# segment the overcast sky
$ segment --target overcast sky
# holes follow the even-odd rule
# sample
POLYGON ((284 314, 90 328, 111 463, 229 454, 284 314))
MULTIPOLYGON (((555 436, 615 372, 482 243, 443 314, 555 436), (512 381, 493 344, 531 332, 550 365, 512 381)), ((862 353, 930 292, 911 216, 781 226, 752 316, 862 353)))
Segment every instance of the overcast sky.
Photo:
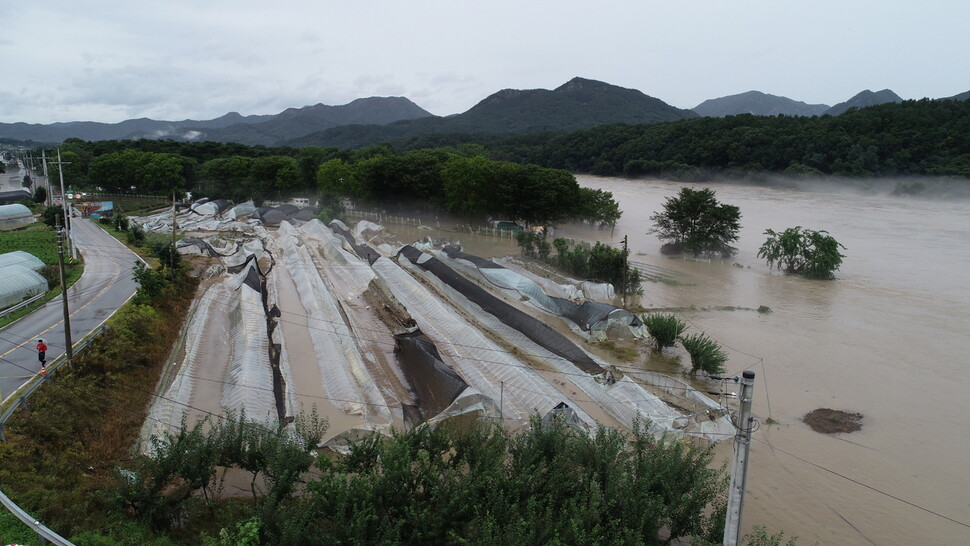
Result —
POLYGON ((287 108, 322 103, 335 106, 368 96, 405 96, 435 115, 459 114, 499 89, 553 89, 577 75, 639 90, 680 108, 691 108, 705 100, 754 89, 811 103, 838 104, 864 89, 891 89, 905 99, 950 96, 970 90, 970 1, 816 0, 573 1, 489 0, 480 2, 400 0, 311 1, 271 0, 114 1, 44 0, 3 4, 0 35, 3 69, 0 79, 0 122, 46 123, 83 120, 112 122, 141 117, 166 120, 210 119, 234 110, 242 114, 275 114, 287 108))

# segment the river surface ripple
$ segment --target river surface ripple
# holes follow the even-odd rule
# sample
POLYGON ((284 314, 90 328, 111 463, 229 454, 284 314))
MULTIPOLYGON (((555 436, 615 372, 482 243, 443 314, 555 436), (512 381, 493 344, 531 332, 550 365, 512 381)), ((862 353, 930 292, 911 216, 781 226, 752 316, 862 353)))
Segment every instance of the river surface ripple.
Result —
MULTIPOLYGON (((611 191, 624 212, 614 231, 566 225, 556 234, 617 244, 628 235, 632 260, 649 273, 671 275, 679 284, 645 282, 642 304, 646 307, 698 308, 682 313, 692 332, 703 331, 721 343, 729 353, 728 369, 734 375, 747 368, 757 372, 753 410, 763 423, 770 417, 779 424, 763 425, 753 436, 743 523, 746 529, 757 523, 800 537, 799 544, 970 544, 970 355, 970 200, 929 200, 847 191, 805 191, 740 184, 702 184, 578 176, 581 185, 611 191), (737 257, 724 261, 698 262, 661 256, 649 217, 683 186, 715 188, 718 201, 741 207, 742 223, 737 257), (767 227, 778 231, 796 225, 829 232, 846 247, 844 263, 835 281, 812 281, 772 272, 756 255, 767 227), (864 414, 862 431, 830 436, 812 432, 800 419, 808 412, 821 406, 864 414), (764 304, 773 312, 762 314, 753 311, 764 304), (716 306, 738 307, 742 310, 716 310, 716 306)), ((731 441, 723 442, 717 452, 729 460, 731 441)))

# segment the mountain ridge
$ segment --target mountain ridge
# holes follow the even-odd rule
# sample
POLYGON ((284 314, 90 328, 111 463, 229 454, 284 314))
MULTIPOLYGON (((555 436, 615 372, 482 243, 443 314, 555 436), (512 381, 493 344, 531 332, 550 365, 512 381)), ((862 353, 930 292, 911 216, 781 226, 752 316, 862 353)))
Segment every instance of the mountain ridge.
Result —
POLYGON ((208 140, 229 141, 238 137, 240 143, 270 145, 283 138, 292 138, 299 135, 289 134, 281 126, 294 125, 304 134, 340 125, 365 122, 374 123, 388 123, 411 117, 423 117, 432 115, 404 97, 370 97, 356 99, 345 105, 333 106, 319 104, 300 108, 289 108, 277 114, 244 116, 234 111, 210 120, 190 120, 172 121, 137 118, 114 123, 83 121, 57 122, 50 124, 0 123, 0 138, 38 142, 59 143, 69 138, 78 138, 89 141, 110 140, 171 138, 177 140, 208 140), (217 138, 209 138, 210 133, 217 138))
POLYGON ((773 115, 810 116, 821 115, 831 107, 829 105, 821 104, 809 104, 786 97, 769 94, 756 90, 752 90, 743 93, 707 100, 691 109, 699 115, 707 117, 724 117, 730 115, 745 114, 775 116, 773 115))
POLYGON ((834 105, 825 112, 824 115, 837 116, 847 111, 852 108, 863 108, 891 102, 899 103, 904 100, 894 92, 888 89, 884 89, 880 91, 876 92, 866 89, 855 95, 847 101, 834 105))
POLYGON ((609 123, 646 124, 697 117, 693 111, 677 108, 637 90, 624 88, 596 80, 575 77, 552 90, 542 89, 504 89, 489 95, 464 113, 448 116, 401 121, 379 127, 362 125, 339 127, 303 136, 283 143, 292 146, 316 145, 320 146, 357 147, 426 134, 529 134, 545 132, 567 132, 609 123))

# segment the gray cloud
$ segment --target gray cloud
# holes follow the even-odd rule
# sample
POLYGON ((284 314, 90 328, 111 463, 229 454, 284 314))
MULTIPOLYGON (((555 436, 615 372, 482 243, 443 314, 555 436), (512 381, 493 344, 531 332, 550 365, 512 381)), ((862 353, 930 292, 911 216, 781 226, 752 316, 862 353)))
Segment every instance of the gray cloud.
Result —
POLYGON ((526 3, 503 0, 474 4, 439 0, 411 3, 388 0, 348 3, 283 0, 271 3, 248 0, 172 0, 160 6, 120 0, 104 0, 96 6, 68 0, 23 3, 7 13, 2 39, 7 76, 0 81, 0 121, 48 122, 78 120, 116 121, 143 116, 165 119, 212 118, 230 111, 257 115, 315 103, 344 104, 358 97, 404 95, 437 115, 461 112, 502 88, 552 88, 577 75, 637 89, 679 107, 691 107, 706 99, 755 89, 810 102, 839 103, 863 89, 891 88, 905 98, 949 96, 970 89, 970 75, 953 67, 949 52, 970 51, 970 34, 962 28, 970 13, 970 4, 955 1, 930 3, 864 0, 849 3, 823 0, 809 4, 755 0, 743 3, 689 3, 618 0, 599 10, 574 0, 538 0, 526 3))

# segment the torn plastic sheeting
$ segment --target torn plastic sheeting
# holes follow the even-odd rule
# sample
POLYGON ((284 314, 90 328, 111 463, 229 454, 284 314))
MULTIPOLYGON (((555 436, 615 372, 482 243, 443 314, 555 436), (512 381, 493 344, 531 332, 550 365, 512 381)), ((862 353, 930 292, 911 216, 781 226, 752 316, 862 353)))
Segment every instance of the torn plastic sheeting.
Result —
MULTIPOLYGON (((676 411, 659 398, 644 389, 629 377, 624 377, 607 389, 609 394, 615 399, 637 409, 638 414, 650 423, 648 429, 652 434, 679 434, 679 430, 674 426, 674 420, 683 417, 683 413, 676 411)), ((633 423, 630 419, 623 423, 628 427, 632 427, 633 423)))
POLYGON ((365 233, 369 231, 374 233, 378 233, 384 230, 384 226, 365 220, 361 220, 356 225, 353 232, 356 237, 364 238, 365 233))
POLYGON ((504 267, 490 260, 463 252, 461 249, 451 245, 447 245, 442 248, 443 252, 453 259, 462 259, 470 262, 480 269, 497 268, 505 269, 504 267))
POLYGON ((501 413, 495 401, 470 387, 460 393, 450 405, 435 416, 426 421, 425 425, 433 427, 444 422, 453 422, 457 420, 478 418, 495 419, 501 418, 501 413))
POLYGON ((364 359, 355 342, 355 336, 346 323, 334 294, 327 287, 312 260, 305 245, 301 245, 298 232, 292 225, 286 224, 275 234, 280 253, 279 259, 293 282, 309 324, 315 325, 310 337, 324 384, 324 388, 334 404, 350 413, 362 415, 368 420, 375 416, 385 421, 390 420, 390 411, 373 378, 369 373, 364 359))
POLYGON ((359 244, 354 236, 344 223, 338 220, 333 220, 329 225, 330 229, 345 238, 352 247, 357 255, 361 258, 365 260, 371 265, 382 255, 379 252, 368 245, 364 244, 359 244))
MULTIPOLYGON (((316 243, 316 248, 324 258, 337 264, 346 265, 352 263, 360 263, 359 259, 353 254, 355 252, 349 241, 336 233, 318 220, 314 219, 302 225, 299 229, 305 238, 316 243)), ((373 278, 372 271, 369 277, 373 278)))
POLYGON ((180 249, 184 247, 195 246, 200 249, 200 253, 203 252, 212 257, 218 256, 223 257, 230 257, 235 252, 222 253, 217 250, 208 242, 198 238, 192 237, 185 237, 178 241, 177 246, 180 249))
POLYGON ((587 299, 596 300, 612 300, 615 296, 615 290, 612 284, 608 283, 597 283, 589 281, 583 281, 578 285, 587 299))
POLYGON ((207 216, 213 216, 219 212, 219 208, 216 202, 211 201, 201 204, 196 203, 195 205, 191 206, 189 210, 197 214, 207 216))
POLYGON ((413 332, 395 335, 395 341, 401 355, 400 361, 406 378, 417 395, 419 406, 430 415, 438 414, 454 402, 458 395, 468 387, 467 383, 453 370, 444 364, 434 344, 419 329, 413 332))
MULTIPOLYGON (((474 304, 468 302, 464 295, 450 287, 430 274, 427 279, 437 284, 444 295, 455 305, 475 315, 478 326, 502 339, 506 345, 518 347, 533 360, 544 362, 550 369, 562 374, 565 380, 572 384, 571 389, 576 389, 578 396, 595 405, 627 428, 631 428, 644 405, 663 408, 664 404, 658 397, 634 384, 626 388, 630 395, 620 399, 614 397, 610 386, 601 382, 599 377, 585 374, 571 362, 555 354, 518 331, 502 323, 498 317, 472 308, 474 304), (636 405, 633 401, 641 402, 636 405)), ((606 364, 592 358, 604 369, 606 364)), ((674 415, 679 415, 670 408, 666 408, 674 415)), ((516 390, 518 386, 506 384, 516 390)), ((403 264, 411 264, 406 260, 402 260, 403 264)), ((418 266, 410 265, 417 270, 418 266)))
POLYGON ((614 324, 621 324, 629 328, 631 335, 636 338, 642 338, 645 332, 641 322, 635 314, 614 305, 592 301, 577 304, 567 299, 548 295, 542 287, 534 281, 497 263, 462 252, 453 246, 445 246, 442 251, 454 260, 462 260, 474 266, 474 271, 498 288, 515 291, 546 312, 569 319, 596 340, 606 339, 609 328, 614 324))
POLYGON ((244 216, 251 215, 255 212, 256 208, 252 200, 247 201, 239 204, 228 211, 227 216, 237 219, 244 216))
POLYGON ((410 261, 441 280, 487 312, 493 315, 505 324, 521 332, 536 343, 554 353, 572 362, 586 373, 599 374, 604 371, 592 358, 564 336, 546 324, 501 300, 465 278, 436 258, 423 258, 430 255, 421 252, 407 244, 400 251, 399 255, 403 255, 410 261))
MULTIPOLYGON (((566 398, 538 373, 498 345, 488 336, 449 305, 429 293, 428 289, 403 268, 410 261, 402 260, 401 266, 387 258, 381 257, 371 266, 391 295, 406 308, 419 327, 436 345, 444 362, 451 367, 473 388, 496 403, 502 402, 502 414, 507 421, 525 424, 534 413, 544 414, 566 398)), ((591 425, 596 422, 587 414, 581 411, 580 418, 591 425)))
POLYGON ((563 426, 585 432, 588 430, 584 423, 580 420, 577 414, 573 408, 564 402, 562 402, 554 408, 541 417, 540 423, 543 428, 550 428, 554 426, 563 426))
MULTIPOLYGON (((269 360, 269 349, 266 331, 266 320, 260 290, 236 290, 237 300, 229 314, 229 344, 230 356, 221 398, 221 405, 225 408, 238 412, 245 409, 248 416, 257 420, 276 421, 278 416, 273 386, 273 377, 269 360)), ((238 273, 233 280, 233 284, 251 286, 251 276, 255 271, 255 266, 251 266, 247 271, 238 273)))

